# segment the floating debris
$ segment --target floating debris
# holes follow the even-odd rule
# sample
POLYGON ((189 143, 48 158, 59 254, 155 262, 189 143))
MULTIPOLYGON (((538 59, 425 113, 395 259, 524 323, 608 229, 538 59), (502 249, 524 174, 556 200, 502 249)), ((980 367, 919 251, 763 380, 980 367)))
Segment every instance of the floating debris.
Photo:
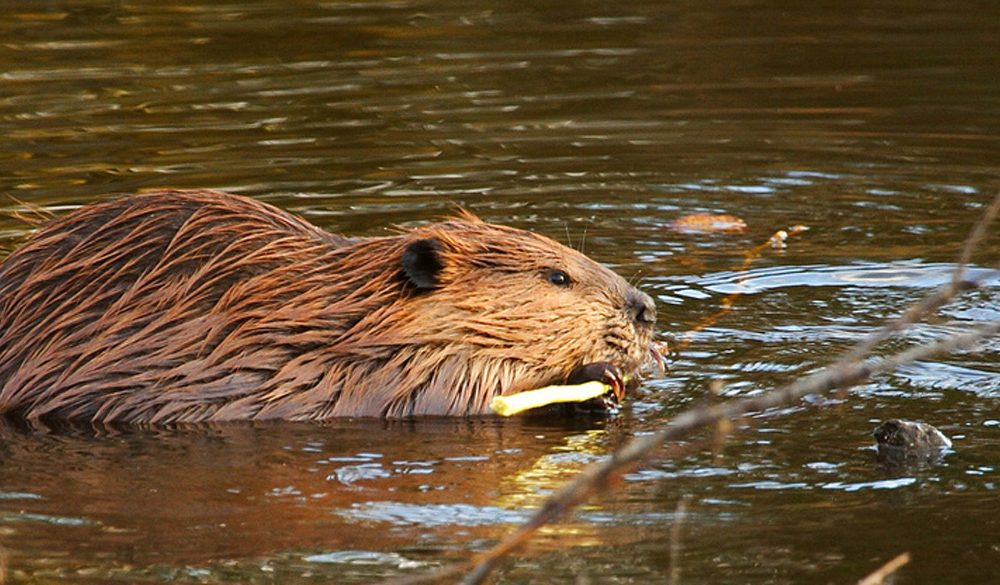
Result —
POLYGON ((900 419, 892 419, 882 423, 873 431, 873 435, 878 445, 878 457, 880 461, 893 464, 924 461, 931 462, 939 460, 946 450, 952 448, 952 441, 934 426, 923 422, 908 421, 900 419))
POLYGON ((747 228, 747 224, 740 218, 734 215, 722 214, 696 213, 683 216, 671 222, 669 228, 677 232, 688 233, 744 232, 747 228))

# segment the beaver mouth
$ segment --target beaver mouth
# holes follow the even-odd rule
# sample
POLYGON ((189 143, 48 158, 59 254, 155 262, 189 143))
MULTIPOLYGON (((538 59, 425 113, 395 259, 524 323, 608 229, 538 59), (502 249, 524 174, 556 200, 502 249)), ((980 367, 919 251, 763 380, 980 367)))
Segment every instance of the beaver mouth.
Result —
POLYGON ((566 380, 567 384, 582 384, 587 382, 596 381, 602 382, 609 387, 616 400, 620 402, 624 397, 628 381, 633 381, 637 376, 633 375, 627 376, 620 367, 609 361, 600 361, 579 366, 572 371, 566 380))
POLYGON ((630 365, 617 365, 615 360, 600 361, 581 365, 574 369, 567 378, 566 384, 580 384, 592 381, 600 381, 611 389, 600 397, 586 401, 578 406, 586 410, 603 410, 613 413, 619 411, 627 392, 633 392, 638 388, 645 374, 651 371, 660 374, 666 371, 665 358, 665 345, 653 342, 648 345, 645 360, 638 362, 624 355, 622 362, 630 365))

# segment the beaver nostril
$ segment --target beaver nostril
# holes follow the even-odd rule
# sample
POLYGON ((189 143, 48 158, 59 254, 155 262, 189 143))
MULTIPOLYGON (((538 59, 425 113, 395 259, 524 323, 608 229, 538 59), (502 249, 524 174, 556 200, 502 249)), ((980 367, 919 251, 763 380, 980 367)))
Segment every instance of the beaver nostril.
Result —
POLYGON ((631 290, 626 297, 626 309, 629 314, 638 324, 650 326, 654 324, 656 320, 656 309, 653 299, 648 295, 637 290, 631 290))

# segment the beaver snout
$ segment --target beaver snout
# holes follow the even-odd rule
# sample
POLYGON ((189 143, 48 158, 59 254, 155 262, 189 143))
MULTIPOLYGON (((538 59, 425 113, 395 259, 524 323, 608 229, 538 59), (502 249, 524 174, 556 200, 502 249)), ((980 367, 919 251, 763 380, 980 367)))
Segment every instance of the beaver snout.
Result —
POLYGON ((651 327, 655 324, 656 318, 656 310, 654 301, 649 295, 633 288, 626 296, 626 310, 638 326, 651 327))

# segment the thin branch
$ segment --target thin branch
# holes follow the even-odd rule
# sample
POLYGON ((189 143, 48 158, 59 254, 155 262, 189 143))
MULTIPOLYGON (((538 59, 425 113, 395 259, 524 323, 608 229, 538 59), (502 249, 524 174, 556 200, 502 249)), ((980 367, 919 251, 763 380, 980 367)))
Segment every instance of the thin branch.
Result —
MULTIPOLYGON (((850 388, 866 381, 874 375, 893 370, 903 364, 940 355, 957 349, 970 347, 980 340, 1000 332, 1000 321, 995 321, 966 333, 954 335, 932 344, 918 346, 888 357, 858 363, 835 369, 825 369, 789 385, 755 396, 686 411, 671 420, 666 427, 655 433, 634 439, 608 458, 589 467, 547 501, 531 519, 484 556, 484 560, 462 581, 463 585, 479 584, 505 555, 525 541, 525 536, 533 533, 542 526, 560 517, 588 499, 591 494, 609 484, 611 477, 633 468, 649 458, 664 442, 679 439, 693 431, 725 419, 735 419, 751 413, 783 406, 810 394, 824 393, 833 390, 850 388)), ((405 583, 418 583, 426 581, 413 580, 405 583)))
POLYGON ((633 469, 651 457, 665 442, 679 439, 698 429, 726 420, 734 420, 749 414, 786 405, 809 394, 818 394, 852 387, 865 382, 875 375, 891 371, 904 364, 941 355, 958 349, 969 348, 982 339, 1000 333, 1000 319, 963 333, 950 336, 935 343, 917 346, 887 357, 877 358, 836 368, 827 368, 783 387, 754 396, 684 411, 668 422, 667 426, 653 434, 637 437, 605 459, 586 468, 570 482, 548 499, 532 517, 492 549, 467 562, 444 567, 435 572, 387 581, 393 585, 413 585, 435 582, 471 570, 461 582, 465 585, 479 585, 491 573, 506 555, 520 547, 541 527, 564 516, 609 484, 614 477, 633 469))
MULTIPOLYGON (((394 585, 413 585, 431 583, 469 571, 461 582, 465 585, 477 585, 483 582, 504 557, 527 542, 539 528, 568 514, 595 493, 604 489, 617 477, 651 458, 656 451, 679 452, 694 445, 664 447, 665 443, 685 437, 695 430, 789 404, 807 395, 847 389, 866 382, 873 376, 894 370, 902 365, 971 347, 983 339, 1000 333, 1000 320, 986 323, 963 333, 949 336, 934 343, 916 346, 885 357, 869 358, 870 352, 881 342, 896 332, 934 312, 962 291, 977 287, 987 275, 968 280, 960 276, 912 307, 901 316, 866 337, 834 364, 785 386, 754 396, 683 411, 655 433, 635 438, 605 459, 586 468, 544 503, 529 520, 491 549, 466 562, 450 565, 431 573, 389 580, 394 585)), ((964 267, 974 248, 986 232, 985 226, 1000 210, 999 195, 976 226, 963 248, 956 274, 964 274, 964 267)), ((907 557, 894 569, 908 561, 907 557)), ((892 562, 900 562, 902 555, 892 562)))
POLYGON ((678 501, 670 531, 670 547, 669 551, 670 567, 669 585, 679 585, 681 572, 680 563, 680 555, 682 548, 682 527, 686 515, 688 503, 691 499, 690 494, 686 494, 678 501))
MULTIPOLYGON (((787 230, 778 230, 767 240, 745 252, 742 262, 733 271, 740 274, 736 284, 742 286, 748 277, 747 272, 752 264, 767 250, 775 247, 774 243, 778 242, 783 246, 788 237, 797 235, 808 229, 806 226, 793 226, 787 230)), ((676 350, 685 349, 693 340, 695 334, 715 324, 733 310, 737 300, 743 296, 743 291, 737 291, 729 294, 720 301, 720 309, 714 313, 705 317, 685 332, 678 340, 676 350)))
POLYGON ((977 223, 964 244, 958 260, 958 267, 953 277, 952 283, 955 285, 964 277, 965 268, 971 259, 972 255, 986 234, 988 228, 992 223, 1000 210, 1000 193, 998 193, 991 204, 987 208, 983 215, 977 223))
POLYGON ((900 568, 910 562, 911 558, 908 552, 904 552, 889 561, 875 571, 859 581, 857 585, 882 585, 886 579, 893 574, 900 568))
POLYGON ((977 222, 967 238, 957 261, 957 265, 950 282, 908 309, 903 315, 890 321, 855 347, 836 362, 833 367, 862 359, 870 353, 874 348, 897 332, 934 312, 960 293, 976 287, 988 276, 992 277, 996 274, 982 275, 979 279, 965 280, 966 267, 975 249, 985 236, 989 227, 1000 209, 1000 193, 998 193, 991 204, 977 222))

